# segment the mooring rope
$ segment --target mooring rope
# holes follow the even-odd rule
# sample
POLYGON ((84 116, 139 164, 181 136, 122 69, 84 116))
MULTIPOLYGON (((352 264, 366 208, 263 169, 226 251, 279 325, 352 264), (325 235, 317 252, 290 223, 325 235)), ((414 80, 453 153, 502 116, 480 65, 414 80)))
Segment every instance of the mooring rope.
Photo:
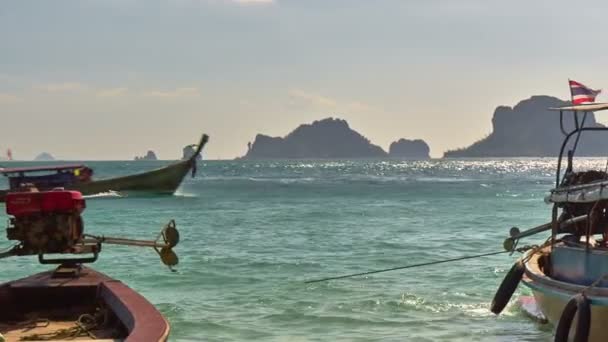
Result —
POLYGON ((474 255, 465 256, 457 258, 449 259, 416 264, 396 267, 378 270, 374 270, 365 272, 358 273, 325 278, 305 281, 305 283, 314 283, 347 278, 366 275, 398 270, 412 268, 434 265, 438 264, 458 261, 463 260, 495 255, 500 254, 512 252, 503 250, 502 251, 486 253, 474 255))
POLYGON ((421 267, 445 263, 460 261, 462 260, 478 258, 495 255, 506 253, 512 253, 516 251, 522 253, 532 249, 536 251, 546 246, 548 242, 545 242, 542 246, 533 245, 529 245, 518 248, 514 248, 513 250, 505 250, 474 255, 465 256, 456 258, 435 261, 410 265, 396 267, 384 269, 368 271, 364 272, 319 279, 305 281, 306 284, 349 278, 353 277, 399 270, 413 268, 421 267))

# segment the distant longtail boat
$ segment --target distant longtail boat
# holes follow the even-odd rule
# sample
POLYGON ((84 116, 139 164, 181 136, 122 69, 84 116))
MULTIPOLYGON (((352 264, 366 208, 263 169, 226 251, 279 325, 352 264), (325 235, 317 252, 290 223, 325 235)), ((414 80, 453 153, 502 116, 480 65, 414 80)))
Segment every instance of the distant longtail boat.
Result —
POLYGON ((121 192, 147 192, 163 194, 173 194, 177 189, 186 175, 191 171, 194 177, 196 170, 196 159, 209 139, 204 133, 195 151, 189 158, 158 169, 138 174, 106 179, 96 180, 92 179, 93 170, 82 164, 20 168, 8 168, 0 169, 0 173, 9 178, 9 189, 0 191, 0 202, 4 202, 6 193, 29 189, 33 187, 39 190, 49 190, 60 187, 70 190, 80 191, 83 195, 89 195, 112 191, 121 192), (47 173, 41 175, 36 173, 47 173))

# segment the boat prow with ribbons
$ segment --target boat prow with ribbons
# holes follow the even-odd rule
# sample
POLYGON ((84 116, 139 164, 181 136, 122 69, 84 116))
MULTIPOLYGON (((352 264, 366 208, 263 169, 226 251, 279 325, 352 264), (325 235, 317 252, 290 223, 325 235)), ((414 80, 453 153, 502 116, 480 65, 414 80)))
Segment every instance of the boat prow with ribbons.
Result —
MULTIPOLYGON (((604 170, 578 170, 574 158, 580 140, 589 132, 608 132, 608 128, 600 125, 585 127, 584 122, 590 113, 608 110, 608 103, 576 103, 576 90, 573 94, 573 105, 550 109, 559 112, 560 126, 564 137, 558 156, 555 187, 546 198, 545 202, 552 205, 551 219, 549 223, 522 232, 515 228, 511 229, 510 236, 504 242, 505 249, 515 251, 520 240, 525 237, 543 232, 552 233, 542 245, 530 247, 512 267, 498 289, 491 305, 491 311, 498 315, 506 306, 520 282, 532 291, 536 306, 547 321, 555 325, 555 341, 606 341, 608 321, 608 162, 604 170), (565 118, 572 119, 574 128, 565 128, 565 118)), ((597 93, 589 92, 594 100, 597 93)), ((528 305, 531 298, 524 298, 528 305)))

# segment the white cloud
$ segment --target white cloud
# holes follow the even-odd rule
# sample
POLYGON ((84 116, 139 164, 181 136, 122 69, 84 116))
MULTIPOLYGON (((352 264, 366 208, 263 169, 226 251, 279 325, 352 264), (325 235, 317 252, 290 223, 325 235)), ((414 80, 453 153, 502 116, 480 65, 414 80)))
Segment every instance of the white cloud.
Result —
POLYGON ((157 90, 145 92, 143 94, 144 96, 165 99, 171 99, 192 97, 196 97, 200 96, 200 89, 193 87, 184 87, 180 88, 177 88, 173 90, 165 91, 161 91, 157 90))
POLYGON ((251 6, 262 5, 271 5, 277 3, 278 0, 174 0, 175 3, 181 5, 187 5, 206 4, 204 3, 211 4, 223 4, 227 3, 230 4, 234 4, 246 6, 251 5, 251 6))
POLYGON ((348 112, 365 112, 378 111, 378 109, 368 104, 358 101, 339 100, 321 95, 305 91, 301 89, 290 89, 289 94, 292 98, 302 102, 306 105, 323 109, 340 110, 348 112))
POLYGON ((127 95, 128 91, 128 88, 124 87, 119 87, 117 88, 103 89, 96 92, 96 96, 102 98, 112 98, 119 97, 127 95))
POLYGON ((316 94, 310 93, 300 89, 293 89, 289 91, 289 95, 293 98, 299 99, 304 101, 311 105, 319 107, 330 108, 334 108, 339 104, 335 100, 327 97, 316 94))
POLYGON ((351 110, 356 111, 374 111, 378 109, 370 105, 362 102, 357 101, 353 101, 348 104, 348 106, 351 110))
POLYGON ((240 4, 270 4, 275 3, 275 0, 230 0, 228 1, 240 4))
POLYGON ((0 93, 0 104, 10 104, 14 103, 21 102, 21 99, 17 96, 12 94, 6 93, 0 93))
POLYGON ((83 84, 76 82, 65 82, 61 83, 51 83, 40 85, 35 86, 36 89, 42 90, 48 92, 72 92, 84 90, 86 88, 83 84))

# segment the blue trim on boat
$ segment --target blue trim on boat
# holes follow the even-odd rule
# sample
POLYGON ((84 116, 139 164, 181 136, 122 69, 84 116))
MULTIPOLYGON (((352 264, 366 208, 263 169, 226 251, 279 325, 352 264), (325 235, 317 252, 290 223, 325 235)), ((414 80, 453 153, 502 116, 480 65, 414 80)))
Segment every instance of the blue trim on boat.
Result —
MULTIPOLYGON (((557 281, 584 286, 589 286, 608 273, 608 250, 597 248, 586 248, 586 245, 577 241, 571 242, 566 240, 563 245, 558 245, 554 246, 551 254, 551 265, 552 273, 551 277, 557 281)), ((608 281, 602 280, 594 287, 603 288, 608 288, 608 281)))

